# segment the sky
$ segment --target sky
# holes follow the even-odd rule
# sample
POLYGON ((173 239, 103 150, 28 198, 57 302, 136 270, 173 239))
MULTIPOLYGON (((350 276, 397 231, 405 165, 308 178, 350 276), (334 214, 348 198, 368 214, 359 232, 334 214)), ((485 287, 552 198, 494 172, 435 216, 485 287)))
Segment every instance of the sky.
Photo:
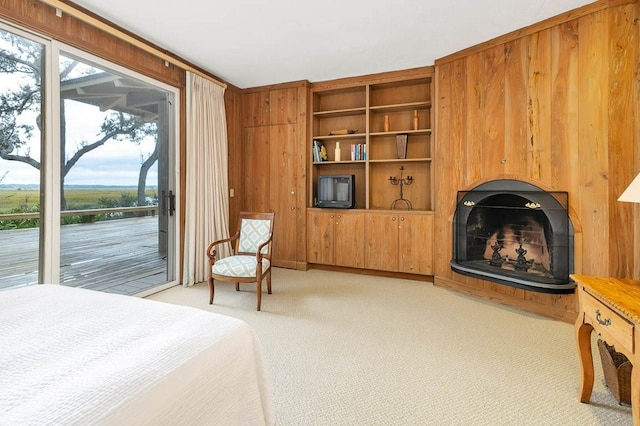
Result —
MULTIPOLYGON (((73 167, 65 179, 65 185, 86 184, 87 181, 97 185, 132 185, 137 186, 140 167, 142 163, 154 150, 155 140, 150 138, 139 145, 132 142, 110 140, 102 146, 82 156, 80 160, 73 167)), ((97 139, 96 135, 104 115, 95 107, 72 102, 76 106, 80 113, 75 111, 67 113, 67 150, 72 155, 83 140, 97 139)), ((157 161, 147 176, 147 185, 152 186, 157 186, 157 161)))
MULTIPOLYGON (((138 145, 132 142, 120 141, 108 141, 102 146, 82 156, 80 160, 75 164, 65 179, 65 185, 98 185, 137 186, 140 167, 143 161, 153 152, 155 141, 151 138, 138 145)), ((71 156, 78 148, 83 140, 90 142, 96 140, 104 115, 97 107, 73 101, 68 102, 65 109, 67 113, 66 121, 67 133, 67 157, 71 156)), ((0 159, 0 172, 1 184, 23 185, 28 184, 40 184, 39 171, 33 167, 25 163, 0 159)), ((40 160, 39 133, 28 143, 31 157, 40 160)), ((147 174, 147 186, 157 186, 157 162, 147 174)))

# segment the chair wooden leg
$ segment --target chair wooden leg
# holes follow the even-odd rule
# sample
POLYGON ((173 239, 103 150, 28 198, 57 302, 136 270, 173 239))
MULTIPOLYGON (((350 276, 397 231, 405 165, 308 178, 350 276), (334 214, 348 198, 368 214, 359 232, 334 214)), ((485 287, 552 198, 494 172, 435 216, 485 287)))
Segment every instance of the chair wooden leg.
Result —
POLYGON ((262 277, 258 277, 257 284, 257 290, 256 288, 257 296, 257 311, 260 311, 261 309, 261 285, 262 277))
POLYGON ((271 283, 271 269, 270 267, 267 273, 267 286, 268 294, 272 294, 271 283))
POLYGON ((240 287, 239 282, 235 282, 235 285, 236 291, 240 291, 240 287))
POLYGON ((210 298, 209 304, 212 304, 214 296, 214 280, 211 276, 209 279, 210 298))

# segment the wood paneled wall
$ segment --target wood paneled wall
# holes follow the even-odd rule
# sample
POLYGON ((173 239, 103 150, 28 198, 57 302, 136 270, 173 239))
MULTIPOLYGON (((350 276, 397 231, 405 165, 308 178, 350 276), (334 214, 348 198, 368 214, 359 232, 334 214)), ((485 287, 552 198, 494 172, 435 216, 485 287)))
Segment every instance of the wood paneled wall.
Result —
POLYGON ((228 151, 228 167, 229 187, 233 192, 234 196, 229 198, 229 224, 231 236, 237 230, 239 213, 244 208, 243 203, 244 186, 243 161, 244 154, 243 133, 243 127, 242 123, 243 115, 242 90, 229 86, 225 92, 225 106, 227 125, 228 151))
POLYGON ((640 6, 638 1, 602 1, 436 61, 436 91, 435 234, 434 265, 435 283, 486 298, 566 320, 575 319, 576 303, 574 295, 551 295, 526 291, 463 276, 451 271, 452 245, 452 220, 458 190, 467 190, 489 180, 504 178, 518 178, 548 190, 568 191, 571 218, 575 229, 575 273, 640 279, 639 257, 640 253, 640 209, 629 203, 618 203, 616 199, 640 169, 640 30, 640 6))
POLYGON ((55 9, 38 1, 32 0, 0 0, 0 17, 14 23, 20 27, 33 30, 37 33, 62 42, 105 59, 126 67, 171 85, 181 88, 185 86, 185 71, 173 65, 166 66, 163 60, 88 24, 66 14, 58 18, 55 14, 55 9))

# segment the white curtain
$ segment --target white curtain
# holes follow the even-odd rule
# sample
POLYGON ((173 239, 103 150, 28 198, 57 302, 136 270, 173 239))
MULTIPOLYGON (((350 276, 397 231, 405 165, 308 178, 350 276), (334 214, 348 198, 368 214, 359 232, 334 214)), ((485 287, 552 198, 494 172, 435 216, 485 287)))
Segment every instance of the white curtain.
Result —
MULTIPOLYGON (((206 250, 211 241, 229 237, 228 156, 227 133, 224 103, 224 88, 203 77, 187 72, 186 151, 186 174, 185 239, 183 273, 183 286, 189 286, 208 279, 208 261, 206 250)), ((229 245, 223 245, 221 256, 229 256, 229 245)))

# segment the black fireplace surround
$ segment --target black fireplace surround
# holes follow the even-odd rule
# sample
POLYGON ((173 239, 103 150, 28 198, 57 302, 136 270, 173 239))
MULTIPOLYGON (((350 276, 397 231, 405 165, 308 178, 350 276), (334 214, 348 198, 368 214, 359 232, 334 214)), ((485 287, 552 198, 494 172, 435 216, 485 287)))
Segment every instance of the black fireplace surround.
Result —
POLYGON ((500 179, 484 183, 469 191, 459 191, 456 209, 453 220, 453 257, 450 268, 459 274, 538 292, 564 294, 573 292, 576 284, 570 280, 569 274, 573 272, 573 227, 568 214, 568 194, 564 192, 548 192, 534 185, 521 181, 509 179, 500 179))

